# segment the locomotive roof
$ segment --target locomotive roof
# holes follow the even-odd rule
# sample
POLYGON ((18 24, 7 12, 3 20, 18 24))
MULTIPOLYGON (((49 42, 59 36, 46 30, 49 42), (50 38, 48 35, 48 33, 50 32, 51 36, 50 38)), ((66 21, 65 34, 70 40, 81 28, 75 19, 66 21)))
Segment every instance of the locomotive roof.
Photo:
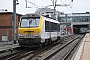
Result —
POLYGON ((30 14, 32 13, 28 14, 26 14, 22 16, 22 18, 27 17, 33 17, 31 18, 35 17, 39 17, 42 16, 48 18, 53 19, 53 18, 46 16, 34 13, 30 14))
POLYGON ((40 15, 38 14, 33 13, 31 14, 26 14, 22 16, 22 18, 27 17, 33 17, 31 18, 36 17, 40 17, 40 15))
POLYGON ((24 18, 40 18, 40 16, 41 16, 51 19, 56 20, 50 17, 44 16, 39 14, 33 13, 29 13, 31 14, 26 14, 21 17, 24 18))

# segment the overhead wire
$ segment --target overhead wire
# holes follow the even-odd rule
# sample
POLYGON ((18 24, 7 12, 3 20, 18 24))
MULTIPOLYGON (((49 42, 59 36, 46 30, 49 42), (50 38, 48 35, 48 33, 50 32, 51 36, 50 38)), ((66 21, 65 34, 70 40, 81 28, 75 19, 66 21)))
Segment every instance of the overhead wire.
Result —
MULTIPOLYGON (((46 1, 45 0, 43 0, 44 3, 49 4, 47 3, 47 0, 46 1)), ((43 5, 43 6, 40 7, 47 7, 43 5)), ((42 0, 41 0, 42 1, 42 0)))
POLYGON ((28 2, 30 3, 35 6, 41 7, 29 1, 28 2))
MULTIPOLYGON (((73 2, 73 0, 71 0, 70 5, 70 7, 73 11, 72 6, 75 6, 73 2), (73 4, 72 5, 72 3, 73 3, 73 4)), ((77 11, 76 7, 75 10, 77 11)))
POLYGON ((77 9, 75 5, 73 4, 74 7, 77 12, 77 9))
MULTIPOLYGON (((27 0, 24 0, 30 3, 30 4, 34 5, 35 8, 39 8, 40 6, 36 4, 35 4, 35 0, 34 0, 34 3, 30 2, 29 0, 28 1, 27 0)), ((70 11, 73 12, 73 10, 72 7, 70 6, 70 8, 67 7, 63 2, 62 0, 60 0, 70 11), (70 8, 71 8, 71 9, 70 8), (72 10, 71 9, 72 9, 72 10)), ((53 0, 51 0, 53 4, 53 0)), ((57 0, 54 1, 57 2, 57 0)), ((43 6, 42 6, 43 7, 43 6)))
POLYGON ((73 1, 74 0, 70 0, 70 4, 69 2, 70 6, 70 7, 73 11, 72 6, 73 5, 71 5, 73 1))
POLYGON ((35 5, 35 0, 34 3, 30 2, 29 0, 28 1, 26 0, 25 1, 30 3, 30 4, 34 5, 35 8, 39 8, 40 6, 36 4, 35 5))
POLYGON ((53 4, 53 1, 51 0, 52 2, 53 4))
POLYGON ((70 10, 73 14, 73 10, 71 11, 72 10, 68 8, 62 1, 63 0, 59 0, 70 10))
MULTIPOLYGON (((50 2, 48 3, 49 0, 45 0, 47 1, 43 0, 45 2, 43 3, 50 4, 50 2)), ((40 7, 49 7, 50 5, 45 6, 47 5, 43 6, 40 7)), ((53 1, 51 0, 52 2, 53 4, 53 1)), ((42 1, 42 0, 41 0, 41 1, 42 1)))
MULTIPOLYGON (((36 8, 39 8, 39 7, 45 7, 45 6, 39 6, 39 5, 35 4, 35 0, 34 0, 34 3, 31 2, 28 0, 27 2, 29 2, 31 4, 37 7, 36 8)), ((45 1, 46 2, 47 0, 45 1)), ((44 1, 44 0, 43 1, 44 1)), ((47 3, 46 4, 47 4, 47 3)))

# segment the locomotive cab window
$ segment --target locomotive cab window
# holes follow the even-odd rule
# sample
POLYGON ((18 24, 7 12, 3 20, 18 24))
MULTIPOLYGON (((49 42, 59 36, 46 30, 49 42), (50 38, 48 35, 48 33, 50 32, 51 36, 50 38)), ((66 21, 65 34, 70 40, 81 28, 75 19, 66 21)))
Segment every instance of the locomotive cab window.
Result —
POLYGON ((39 23, 40 19, 38 18, 22 18, 21 22, 20 27, 38 27, 39 25, 39 23))

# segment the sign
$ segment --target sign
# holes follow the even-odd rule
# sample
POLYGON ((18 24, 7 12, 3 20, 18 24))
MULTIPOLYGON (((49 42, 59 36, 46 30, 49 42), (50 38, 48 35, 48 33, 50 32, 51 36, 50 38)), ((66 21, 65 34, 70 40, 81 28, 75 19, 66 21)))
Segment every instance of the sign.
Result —
POLYGON ((2 41, 8 41, 8 37, 6 36, 2 36, 2 41))

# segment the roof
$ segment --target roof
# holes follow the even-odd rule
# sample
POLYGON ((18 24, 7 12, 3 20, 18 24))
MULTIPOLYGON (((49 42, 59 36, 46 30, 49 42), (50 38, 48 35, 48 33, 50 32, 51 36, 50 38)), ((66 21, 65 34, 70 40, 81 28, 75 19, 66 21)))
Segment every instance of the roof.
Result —
POLYGON ((40 13, 49 12, 53 12, 55 10, 45 7, 47 8, 38 8, 35 12, 35 13, 39 13, 40 11, 40 13))
POLYGON ((74 14, 90 14, 88 13, 71 13, 74 14))
MULTIPOLYGON (((0 12, 0 14, 13 14, 13 12, 0 12)), ((18 15, 22 15, 24 14, 20 14, 16 13, 18 15)))
POLYGON ((35 13, 30 13, 32 14, 26 14, 22 16, 22 18, 29 17, 40 17, 40 15, 35 13))

